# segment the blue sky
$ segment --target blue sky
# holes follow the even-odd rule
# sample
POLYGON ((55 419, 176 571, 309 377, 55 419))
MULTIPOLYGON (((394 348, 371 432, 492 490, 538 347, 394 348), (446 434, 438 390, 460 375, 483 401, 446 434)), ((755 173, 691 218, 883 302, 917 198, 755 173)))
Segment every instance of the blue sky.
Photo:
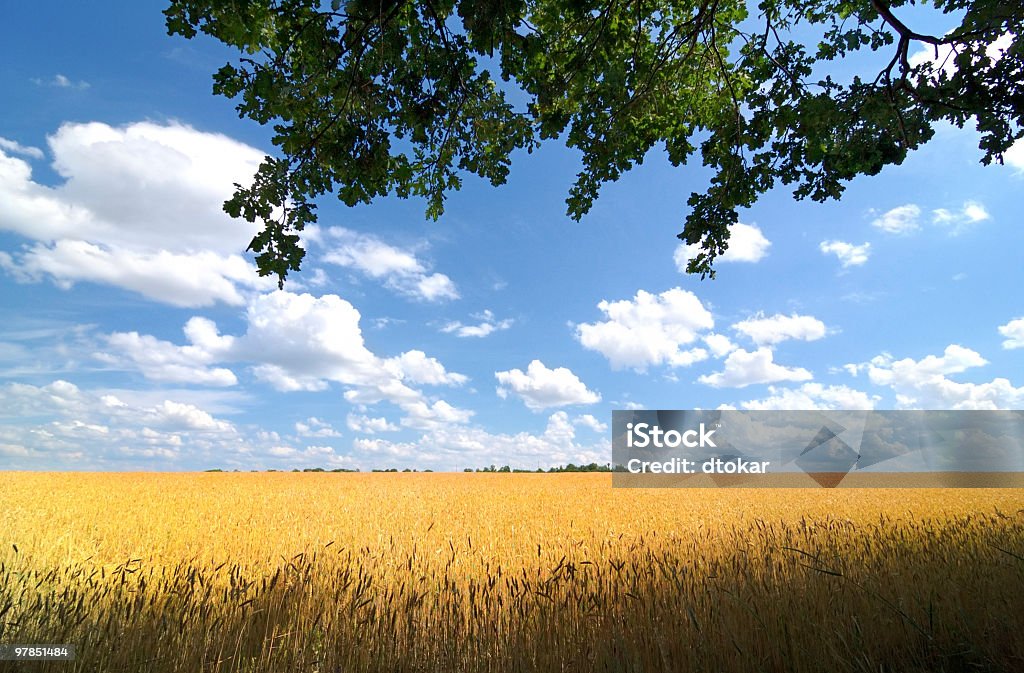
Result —
POLYGON ((1024 309, 1020 197, 1024 182, 1024 145, 1013 148, 1005 166, 982 167, 975 132, 942 126, 933 141, 898 167, 852 182, 842 202, 797 202, 778 189, 744 213, 714 282, 682 274, 687 252, 677 241, 690 191, 704 188, 709 173, 697 165, 673 170, 657 151, 619 182, 606 187, 591 213, 578 223, 566 218, 564 199, 580 165, 577 154, 555 144, 515 157, 510 182, 497 190, 470 177, 437 223, 423 220, 424 203, 391 199, 351 210, 324 198, 302 271, 281 290, 257 276, 244 250, 254 231, 219 210, 234 181, 246 181, 270 146, 268 130, 236 117, 231 101, 211 95, 210 74, 232 56, 214 42, 167 37, 158 2, 91 7, 20 4, 9 8, 2 28, 0 149, 0 469, 405 468, 458 469, 496 464, 523 467, 610 460, 610 410, 629 408, 1021 408, 1024 404, 1024 309))

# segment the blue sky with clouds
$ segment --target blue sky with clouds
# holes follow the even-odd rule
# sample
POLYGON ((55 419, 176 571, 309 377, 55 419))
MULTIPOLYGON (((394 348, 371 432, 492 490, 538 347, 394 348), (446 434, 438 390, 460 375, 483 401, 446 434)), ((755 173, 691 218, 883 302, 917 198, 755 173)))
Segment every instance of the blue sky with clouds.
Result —
POLYGON ((742 216, 714 282, 682 274, 688 250, 677 241, 690 191, 703 188, 709 174, 698 165, 673 170, 658 152, 604 192, 591 213, 579 224, 566 218, 564 199, 580 165, 577 154, 555 144, 515 159, 509 184, 497 189, 469 178, 438 223, 423 220, 424 203, 391 199, 353 210, 324 198, 318 228, 307 233, 304 269, 281 290, 256 274, 244 250, 254 230, 220 211, 233 183, 248 179, 270 145, 267 130, 237 117, 230 102, 211 94, 210 74, 232 55, 214 42, 167 37, 158 3, 121 3, 116 7, 14 5, 0 30, 2 105, 0 133, 0 469, 405 468, 457 469, 495 464, 528 467, 610 460, 609 412, 624 408, 1021 408, 1024 404, 1024 312, 1020 194, 1024 185, 1024 145, 1010 151, 1005 166, 981 167, 975 132, 946 127, 901 166, 852 182, 842 202, 796 202, 784 189, 770 193, 742 216))

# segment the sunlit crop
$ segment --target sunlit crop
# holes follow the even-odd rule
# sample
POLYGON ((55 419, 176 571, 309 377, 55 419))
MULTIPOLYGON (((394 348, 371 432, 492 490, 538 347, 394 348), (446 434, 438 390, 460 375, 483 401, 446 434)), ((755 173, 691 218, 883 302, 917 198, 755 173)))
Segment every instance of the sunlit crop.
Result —
POLYGON ((0 671, 331 671, 899 671, 1024 670, 1024 491, 1012 489, 612 489, 608 474, 0 474, 0 643, 74 643, 78 653, 75 662, 0 662, 0 671))

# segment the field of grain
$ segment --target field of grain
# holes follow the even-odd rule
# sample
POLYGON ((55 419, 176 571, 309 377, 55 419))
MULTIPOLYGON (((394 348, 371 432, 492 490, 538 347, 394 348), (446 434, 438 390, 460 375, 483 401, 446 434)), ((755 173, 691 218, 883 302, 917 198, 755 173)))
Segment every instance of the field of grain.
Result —
POLYGON ((78 648, 75 662, 0 662, 0 671, 237 671, 333 673, 367 671, 1024 671, 1024 491, 1017 489, 748 489, 612 490, 608 474, 68 474, 0 473, 0 643, 72 643, 78 648))

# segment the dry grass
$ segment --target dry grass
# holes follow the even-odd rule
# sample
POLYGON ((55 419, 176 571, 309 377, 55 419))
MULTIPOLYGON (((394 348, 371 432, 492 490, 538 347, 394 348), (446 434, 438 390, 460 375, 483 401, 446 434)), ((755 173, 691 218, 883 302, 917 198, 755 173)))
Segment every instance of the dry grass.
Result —
POLYGON ((611 490, 609 475, 355 474, 0 474, 0 642, 68 642, 79 648, 75 663, 0 663, 0 671, 256 671, 277 672, 432 671, 1024 671, 1024 490, 1000 490, 611 490))

